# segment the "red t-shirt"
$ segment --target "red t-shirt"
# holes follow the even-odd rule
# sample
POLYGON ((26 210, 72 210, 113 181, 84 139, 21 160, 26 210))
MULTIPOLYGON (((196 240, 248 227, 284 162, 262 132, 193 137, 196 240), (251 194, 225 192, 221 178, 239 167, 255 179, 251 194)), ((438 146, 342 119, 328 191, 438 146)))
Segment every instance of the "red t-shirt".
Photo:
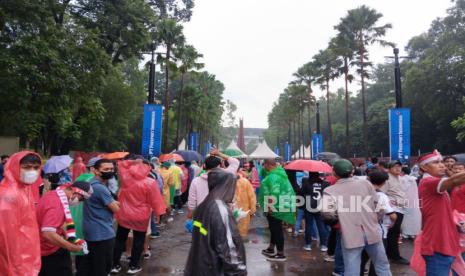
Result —
POLYGON ((454 188, 451 194, 451 198, 452 208, 456 210, 461 213, 465 213, 465 187, 461 186, 459 186, 454 188))
MULTIPOLYGON (((39 229, 40 232, 49 231, 54 231, 61 236, 65 237, 65 232, 62 227, 65 222, 65 214, 60 200, 56 191, 50 191, 42 197, 39 201, 37 208, 37 217, 39 229)), ((50 255, 56 252, 60 247, 54 245, 45 239, 41 235, 41 255, 46 256, 50 255)))
POLYGON ((449 256, 456 256, 460 253, 459 234, 453 219, 453 214, 450 199, 447 192, 439 193, 438 190, 438 186, 441 182, 442 179, 436 177, 428 176, 420 180, 419 189, 419 196, 420 200, 423 225, 423 234, 421 252, 422 255, 432 255, 436 252, 449 256))

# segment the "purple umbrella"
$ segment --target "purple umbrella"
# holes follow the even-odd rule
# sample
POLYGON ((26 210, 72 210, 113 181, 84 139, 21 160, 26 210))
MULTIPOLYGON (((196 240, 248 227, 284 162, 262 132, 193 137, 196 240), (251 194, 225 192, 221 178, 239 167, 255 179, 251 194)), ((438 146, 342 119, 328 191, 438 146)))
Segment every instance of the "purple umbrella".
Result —
POLYGON ((60 156, 54 156, 49 159, 46 163, 44 167, 44 173, 48 174, 51 173, 57 173, 67 168, 71 165, 73 159, 68 155, 62 155, 60 156))

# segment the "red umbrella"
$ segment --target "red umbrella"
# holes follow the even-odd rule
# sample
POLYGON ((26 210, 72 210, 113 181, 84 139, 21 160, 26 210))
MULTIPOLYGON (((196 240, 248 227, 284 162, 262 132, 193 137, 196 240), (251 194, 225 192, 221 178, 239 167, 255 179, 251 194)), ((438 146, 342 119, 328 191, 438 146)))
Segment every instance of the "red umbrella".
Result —
POLYGON ((311 160, 296 160, 291 162, 283 167, 287 170, 306 171, 313 172, 330 173, 332 172, 332 168, 326 163, 321 161, 311 160))
POLYGON ((128 152, 115 152, 111 153, 101 154, 100 157, 106 159, 115 160, 122 159, 128 155, 130 153, 128 152))
POLYGON ((164 154, 160 155, 159 160, 160 162, 164 162, 173 159, 176 161, 174 162, 181 162, 186 161, 178 154, 174 154, 174 153, 172 154, 164 154))

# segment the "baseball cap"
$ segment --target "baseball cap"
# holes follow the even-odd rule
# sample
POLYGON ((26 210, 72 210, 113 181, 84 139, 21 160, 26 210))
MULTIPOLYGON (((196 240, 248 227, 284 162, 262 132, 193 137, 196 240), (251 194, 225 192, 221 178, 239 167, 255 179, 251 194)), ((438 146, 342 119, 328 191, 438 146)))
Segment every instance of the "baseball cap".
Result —
POLYGON ((345 159, 338 159, 340 160, 336 160, 333 165, 334 172, 335 172, 337 176, 342 177, 347 177, 352 173, 353 169, 354 169, 352 164, 349 160, 345 159))

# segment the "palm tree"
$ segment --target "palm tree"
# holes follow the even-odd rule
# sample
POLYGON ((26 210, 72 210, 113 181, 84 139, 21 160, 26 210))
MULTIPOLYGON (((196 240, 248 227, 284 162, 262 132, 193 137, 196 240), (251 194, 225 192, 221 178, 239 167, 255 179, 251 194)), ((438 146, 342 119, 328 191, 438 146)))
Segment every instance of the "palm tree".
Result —
POLYGON ((336 56, 331 48, 328 48, 324 50, 320 50, 318 54, 313 57, 318 73, 319 77, 317 81, 322 89, 326 89, 327 107, 327 113, 328 133, 330 148, 332 148, 333 144, 333 139, 331 122, 330 109, 330 97, 329 82, 339 76, 339 72, 338 70, 342 64, 341 60, 336 56))
POLYGON ((176 45, 180 45, 184 44, 185 38, 183 34, 183 29, 182 25, 176 23, 176 21, 172 19, 162 19, 158 27, 158 39, 166 48, 166 53, 164 65, 165 67, 165 80, 164 103, 164 112, 163 135, 163 152, 168 152, 168 141, 169 119, 168 113, 169 107, 169 71, 171 55, 173 49, 176 45))
POLYGON ((340 33, 330 41, 329 47, 332 51, 341 61, 341 67, 338 68, 339 73, 344 75, 345 87, 345 101, 346 141, 346 157, 350 156, 351 143, 350 138, 350 129, 349 125, 350 121, 349 114, 349 103, 350 97, 348 87, 348 83, 353 80, 353 76, 349 72, 350 67, 350 63, 354 56, 353 41, 349 39, 345 34, 340 33))
POLYGON ((184 45, 175 50, 175 56, 182 62, 178 69, 181 73, 180 82, 180 86, 178 106, 177 114, 176 139, 176 150, 178 150, 179 142, 179 135, 181 120, 181 116, 183 100, 184 84, 185 77, 187 72, 192 69, 200 70, 205 65, 202 63, 198 63, 196 59, 203 57, 203 55, 198 53, 195 48, 191 45, 184 45))
POLYGON ((310 139, 312 134, 311 125, 311 106, 314 102, 314 98, 313 94, 312 85, 316 80, 318 76, 316 67, 314 62, 308 62, 299 68, 293 75, 296 79, 289 84, 306 84, 307 93, 304 98, 307 99, 308 104, 307 108, 308 114, 308 118, 309 122, 308 123, 310 139))
POLYGON ((373 65, 369 61, 367 46, 377 43, 383 46, 393 46, 395 45, 382 39, 385 35, 388 29, 392 28, 392 24, 377 25, 378 21, 383 15, 375 10, 363 5, 355 9, 349 10, 347 16, 341 19, 341 23, 336 28, 340 33, 344 34, 353 41, 355 51, 357 59, 354 63, 358 68, 357 71, 361 78, 362 114, 363 112, 363 135, 364 145, 368 146, 367 139, 367 118, 365 94, 365 79, 370 77, 366 69, 373 65))

